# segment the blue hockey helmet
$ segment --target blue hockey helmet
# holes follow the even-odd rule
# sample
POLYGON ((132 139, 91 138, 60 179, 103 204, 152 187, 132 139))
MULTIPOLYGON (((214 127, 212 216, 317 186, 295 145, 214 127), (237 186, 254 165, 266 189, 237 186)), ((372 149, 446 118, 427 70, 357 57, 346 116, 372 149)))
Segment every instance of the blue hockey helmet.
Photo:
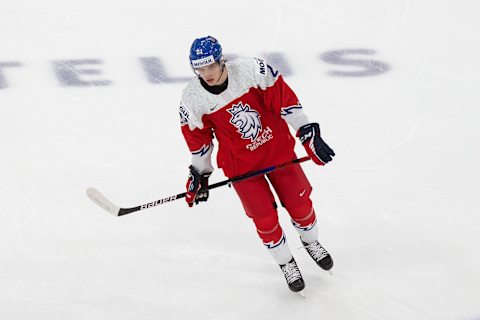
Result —
POLYGON ((198 68, 209 65, 216 62, 221 61, 222 57, 222 48, 217 39, 211 36, 206 37, 198 38, 193 41, 191 48, 189 57, 192 68, 198 68))

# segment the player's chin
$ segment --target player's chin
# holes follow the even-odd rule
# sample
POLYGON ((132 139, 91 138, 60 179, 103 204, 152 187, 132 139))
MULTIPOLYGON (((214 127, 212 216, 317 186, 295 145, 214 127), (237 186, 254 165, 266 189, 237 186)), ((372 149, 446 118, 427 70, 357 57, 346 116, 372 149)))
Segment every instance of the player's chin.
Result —
POLYGON ((211 86, 212 85, 214 85, 216 81, 214 80, 216 79, 204 79, 207 84, 211 86))

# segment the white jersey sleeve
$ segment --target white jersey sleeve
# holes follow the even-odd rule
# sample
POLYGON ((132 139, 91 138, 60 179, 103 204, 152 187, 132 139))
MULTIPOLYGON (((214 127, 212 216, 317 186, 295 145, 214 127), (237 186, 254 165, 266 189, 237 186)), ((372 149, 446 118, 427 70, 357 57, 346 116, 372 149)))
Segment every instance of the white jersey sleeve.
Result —
MULTIPOLYGON (((263 59, 257 58, 253 58, 254 63, 252 63, 254 77, 258 87, 264 90, 271 88, 276 91, 277 96, 281 96, 286 92, 291 90, 284 81, 283 77, 278 70, 263 59)), ((303 107, 299 101, 295 100, 297 102, 290 105, 280 106, 280 116, 296 131, 302 126, 309 123, 309 119, 303 111, 303 107)))

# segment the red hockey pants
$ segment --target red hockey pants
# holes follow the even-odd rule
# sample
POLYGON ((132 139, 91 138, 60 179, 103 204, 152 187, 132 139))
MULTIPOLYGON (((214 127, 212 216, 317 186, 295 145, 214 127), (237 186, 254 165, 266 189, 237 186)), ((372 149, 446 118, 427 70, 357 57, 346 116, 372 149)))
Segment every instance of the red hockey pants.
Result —
MULTIPOLYGON (((253 219, 260 237, 264 243, 277 243, 281 239, 283 232, 278 222, 277 206, 271 189, 264 175, 233 183, 234 188, 239 196, 247 216, 253 219)), ((301 226, 306 226, 315 222, 315 215, 310 198, 312 188, 300 165, 296 164, 268 173, 267 177, 281 202, 281 204, 288 212, 293 221, 297 223, 301 226)))

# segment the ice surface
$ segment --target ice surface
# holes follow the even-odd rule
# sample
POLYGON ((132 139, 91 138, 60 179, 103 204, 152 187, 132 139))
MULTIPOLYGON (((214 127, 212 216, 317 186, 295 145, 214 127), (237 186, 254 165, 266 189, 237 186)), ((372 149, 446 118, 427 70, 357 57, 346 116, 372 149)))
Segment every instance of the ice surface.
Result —
MULTIPOLYGON (((56 319, 476 319, 480 318, 480 214, 479 185, 480 142, 478 77, 480 48, 477 38, 479 5, 473 1, 284 1, 106 1, 15 1, 0 5, 0 318, 9 320, 56 319), (282 54, 286 81, 294 88, 311 120, 320 122, 324 138, 338 154, 329 166, 303 165, 314 187, 313 199, 318 217, 321 241, 335 258, 334 277, 320 270, 301 249, 294 253, 306 281, 305 300, 289 292, 278 267, 264 250, 232 189, 226 187, 212 191, 209 202, 190 210, 182 200, 123 217, 110 216, 86 197, 85 190, 93 185, 120 206, 133 206, 183 191, 190 157, 178 127, 178 104, 185 77, 192 77, 186 57, 192 38, 209 34, 218 38, 227 54, 252 56, 282 54), (67 72, 74 60, 83 72, 77 79, 67 72), (80 82, 102 81, 109 85, 77 86, 80 82), (145 67, 143 57, 156 64, 145 67), (364 61, 356 66, 346 60, 364 61)), ((283 208, 279 215, 292 248, 301 246, 283 208)), ((216 170, 211 181, 225 179, 220 171, 216 170)))

